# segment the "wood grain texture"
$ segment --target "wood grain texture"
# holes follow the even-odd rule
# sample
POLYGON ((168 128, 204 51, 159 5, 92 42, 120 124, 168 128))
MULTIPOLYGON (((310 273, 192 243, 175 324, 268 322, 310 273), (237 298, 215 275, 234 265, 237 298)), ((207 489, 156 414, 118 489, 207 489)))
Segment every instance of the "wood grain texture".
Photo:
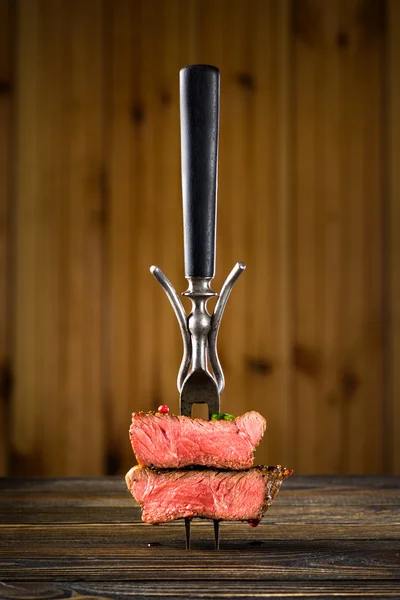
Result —
POLYGON ((0 0, 0 7, 0 291, 0 434, 0 475, 5 475, 8 471, 9 445, 8 432, 9 413, 11 393, 11 358, 10 354, 11 294, 10 244, 11 240, 11 155, 13 103, 12 89, 13 81, 12 54, 13 28, 14 24, 11 0, 0 0))
POLYGON ((294 170, 295 304, 294 365, 297 373, 295 381, 297 466, 301 472, 380 472, 383 468, 382 336, 383 312, 379 291, 382 287, 382 219, 381 215, 382 167, 378 156, 382 141, 382 82, 383 32, 378 25, 380 16, 370 17, 368 2, 330 2, 310 1, 303 5, 293 2, 294 69, 296 103, 294 132, 295 142, 294 170), (378 19, 371 34, 371 18, 378 19), (367 41, 373 34, 373 44, 367 41))
POLYGON ((192 523, 193 549, 189 552, 184 550, 183 523, 179 521, 155 527, 147 526, 140 521, 140 510, 128 493, 122 478, 0 480, 0 598, 36 597, 41 598, 68 597, 74 592, 85 597, 93 595, 114 598, 136 597, 155 598, 167 594, 171 598, 230 597, 357 597, 394 597, 400 592, 399 551, 400 482, 397 477, 295 477, 284 484, 276 502, 257 529, 238 523, 222 523, 221 549, 217 554, 213 549, 211 523, 199 520, 192 523), (149 542, 159 542, 159 546, 148 547, 149 542))
POLYGON ((102 195, 102 92, 102 4, 96 1, 66 3, 61 1, 27 2, 21 0, 17 7, 18 18, 17 85, 16 110, 18 123, 16 139, 16 290, 14 355, 16 387, 12 407, 11 434, 14 472, 85 474, 102 472, 103 434, 101 359, 101 277, 102 195))
POLYGON ((166 597, 176 600, 183 600, 187 598, 194 600, 199 600, 205 598, 272 598, 276 599, 299 598, 309 599, 314 598, 326 599, 331 598, 345 598, 349 600, 353 598, 398 598, 397 586, 391 582, 367 582, 359 583, 339 582, 303 582, 299 588, 298 582, 248 582, 235 582, 234 591, 230 594, 221 588, 221 582, 208 582, 196 580, 191 587, 186 582, 172 581, 166 582, 161 590, 157 583, 149 582, 117 582, 109 583, 105 582, 87 583, 64 583, 56 585, 51 583, 11 582, 3 585, 4 594, 0 594, 0 598, 9 600, 13 599, 28 600, 47 600, 63 598, 73 598, 77 600, 104 600, 136 598, 143 600, 151 600, 166 597))
POLYGON ((109 344, 106 349, 109 366, 109 380, 107 384, 107 410, 108 430, 107 465, 110 472, 115 472, 121 465, 120 448, 121 434, 132 410, 132 395, 135 389, 132 383, 138 372, 133 352, 135 347, 131 342, 133 334, 130 328, 132 317, 137 315, 137 299, 135 282, 138 258, 134 246, 136 239, 130 234, 137 212, 135 198, 139 206, 140 192, 137 174, 141 168, 139 145, 142 140, 139 119, 139 108, 140 80, 134 87, 127 74, 138 71, 140 57, 138 44, 139 22, 133 19, 133 2, 114 2, 108 5, 108 17, 111 32, 109 36, 110 54, 108 84, 111 89, 107 131, 110 204, 109 208, 110 220, 107 232, 107 277, 109 293, 109 306, 106 311, 109 321, 109 344), (135 136, 130 132, 134 128, 135 136))
POLYGON ((25 463, 30 459, 30 467, 25 468, 39 474, 41 470, 37 455, 36 440, 39 433, 36 426, 36 415, 38 410, 36 356, 37 352, 37 299, 36 288, 38 284, 36 271, 37 257, 38 217, 39 210, 38 199, 39 156, 37 150, 41 116, 38 98, 38 42, 38 23, 39 19, 37 2, 23 4, 19 13, 17 26, 21 42, 16 47, 16 80, 19 80, 18 92, 15 102, 15 112, 19 115, 16 136, 16 152, 18 156, 18 171, 22 175, 16 177, 15 192, 17 203, 15 219, 18 224, 15 243, 15 285, 16 291, 14 337, 14 354, 13 359, 16 381, 12 404, 11 421, 11 446, 13 450, 13 469, 18 472, 19 455, 25 463))
MULTIPOLYGON (((0 271, 4 285, 0 301, 0 357, 7 386, 12 373, 15 384, 8 412, 0 403, 0 422, 11 438, 0 434, 0 472, 41 475, 125 473, 134 462, 127 434, 132 410, 154 410, 161 402, 178 412, 177 374, 182 352, 180 332, 168 300, 148 271, 151 264, 159 264, 179 292, 185 290, 181 204, 178 72, 189 63, 215 63, 221 70, 221 111, 216 292, 235 262, 242 259, 248 266, 229 299, 219 338, 219 351, 227 382, 221 409, 237 414, 254 408, 266 416, 269 430, 257 453, 257 463, 283 463, 302 473, 367 473, 399 470, 398 352, 398 179, 397 3, 366 0, 103 0, 17 0, 12 10, 15 27, 7 28, 7 0, 2 0, 3 26, 12 37, 1 36, 0 64, 8 80, 7 45, 15 46, 15 91, 0 87, 0 128, 10 128, 14 161, 12 240, 5 227, 0 232, 0 271), (390 191, 384 185, 385 161, 390 163, 390 191), (8 248, 12 244, 12 272, 7 272, 8 248)), ((7 172, 8 141, 1 138, 1 172, 7 172)), ((5 192, 0 199, 0 221, 7 224, 8 217, 5 192)), ((0 176, 1 190, 9 190, 5 175, 0 176)))
POLYGON ((400 396, 400 272, 398 266, 400 259, 400 238, 399 234, 400 220, 400 176, 398 166, 400 162, 400 74, 398 66, 400 59, 400 8, 399 3, 394 0, 389 0, 387 22, 389 27, 387 42, 388 70, 387 79, 387 120, 386 124, 388 133, 388 199, 386 233, 389 238, 388 249, 385 296, 389 307, 389 317, 386 334, 388 346, 386 352, 388 367, 386 374, 388 378, 387 398, 389 403, 387 407, 387 426, 391 428, 390 444, 387 455, 392 464, 392 472, 400 473, 400 404, 398 400, 400 396))

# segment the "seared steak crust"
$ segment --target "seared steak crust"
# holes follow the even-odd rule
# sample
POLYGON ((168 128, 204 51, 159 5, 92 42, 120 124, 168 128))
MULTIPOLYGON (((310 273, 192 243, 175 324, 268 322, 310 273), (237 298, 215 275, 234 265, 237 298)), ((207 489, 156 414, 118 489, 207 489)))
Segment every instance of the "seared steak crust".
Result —
POLYGON ((126 475, 127 488, 142 507, 142 521, 153 524, 167 522, 182 518, 198 517, 221 520, 243 520, 260 519, 274 500, 283 481, 292 474, 292 470, 281 467, 255 467, 248 470, 234 471, 204 469, 168 470, 160 471, 136 465, 126 475))
POLYGON ((165 469, 186 467, 192 465, 196 465, 234 470, 249 469, 253 464, 254 458, 253 454, 265 431, 266 421, 258 412, 252 411, 230 421, 210 421, 194 418, 156 413, 146 413, 140 412, 132 414, 132 424, 129 431, 132 447, 139 464, 146 466, 165 469))

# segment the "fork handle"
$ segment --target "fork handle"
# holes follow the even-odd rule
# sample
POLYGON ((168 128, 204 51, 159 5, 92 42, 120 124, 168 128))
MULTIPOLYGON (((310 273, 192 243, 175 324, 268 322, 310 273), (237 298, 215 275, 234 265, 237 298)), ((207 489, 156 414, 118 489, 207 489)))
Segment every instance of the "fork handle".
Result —
POLYGON ((181 154, 185 264, 185 277, 213 278, 215 273, 216 206, 217 196, 218 146, 219 120, 219 71, 216 67, 205 65, 191 65, 180 70, 181 154))

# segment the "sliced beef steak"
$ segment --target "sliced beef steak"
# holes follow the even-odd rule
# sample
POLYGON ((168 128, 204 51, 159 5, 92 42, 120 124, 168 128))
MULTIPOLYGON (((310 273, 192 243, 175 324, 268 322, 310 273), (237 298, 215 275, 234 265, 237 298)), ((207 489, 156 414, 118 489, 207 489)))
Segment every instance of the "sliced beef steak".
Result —
POLYGON ((222 471, 202 469, 159 471, 136 465, 126 474, 126 482, 130 492, 142 507, 142 521, 153 524, 167 522, 182 518, 198 517, 221 520, 247 520, 260 519, 274 500, 283 481, 291 475, 292 471, 279 466, 275 467, 256 467, 243 471, 222 471))
POLYGON ((252 411, 230 421, 210 421, 182 416, 167 415, 158 413, 133 413, 130 431, 130 438, 133 449, 139 464, 151 467, 162 468, 180 468, 193 465, 206 466, 224 469, 233 469, 238 470, 251 468, 254 460, 253 454, 264 433, 266 426, 266 421, 258 412, 252 411))

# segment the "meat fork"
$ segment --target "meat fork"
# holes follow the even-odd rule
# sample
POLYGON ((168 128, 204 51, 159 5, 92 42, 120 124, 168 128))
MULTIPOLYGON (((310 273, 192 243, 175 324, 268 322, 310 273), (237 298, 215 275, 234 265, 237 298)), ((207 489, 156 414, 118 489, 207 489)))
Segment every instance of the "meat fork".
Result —
MULTIPOLYGON (((150 270, 164 290, 173 308, 181 329, 183 344, 183 356, 177 379, 177 386, 180 393, 180 415, 191 416, 193 404, 207 404, 209 415, 220 412, 220 397, 225 385, 224 377, 217 351, 217 337, 224 309, 234 284, 245 268, 244 263, 237 263, 226 279, 219 295, 211 290, 210 284, 215 274, 215 254, 217 187, 219 121, 219 71, 216 67, 205 65, 191 65, 180 70, 180 103, 182 182, 184 235, 185 277, 188 281, 188 289, 183 295, 189 297, 192 303, 192 310, 188 316, 175 289, 159 267, 152 266, 150 270), (207 309, 208 299, 218 296, 214 311, 211 316, 207 309)), ((190 550, 190 518, 185 518, 186 548, 190 550)), ((219 521, 214 519, 215 547, 219 549, 219 521)))

